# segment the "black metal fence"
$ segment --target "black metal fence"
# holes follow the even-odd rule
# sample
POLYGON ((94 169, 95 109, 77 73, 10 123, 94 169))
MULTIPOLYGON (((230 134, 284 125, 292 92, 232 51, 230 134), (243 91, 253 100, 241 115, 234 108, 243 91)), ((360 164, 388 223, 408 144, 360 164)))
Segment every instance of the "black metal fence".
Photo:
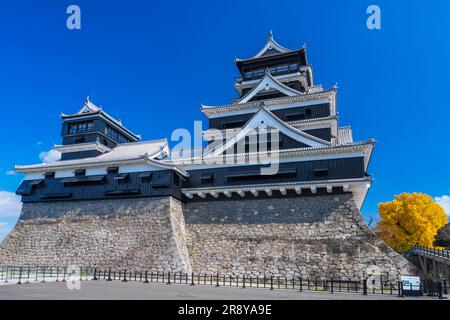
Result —
MULTIPOLYGON (((372 276, 368 279, 356 280, 337 278, 314 278, 266 276, 238 275, 234 276, 221 274, 166 272, 118 270, 114 269, 102 269, 91 267, 80 267, 75 274, 72 269, 65 267, 49 267, 45 266, 33 267, 25 267, 9 266, 0 268, 0 283, 7 283, 26 284, 39 282, 43 283, 47 282, 72 281, 76 280, 83 281, 116 281, 127 282, 132 281, 146 283, 180 284, 193 286, 200 285, 222 287, 257 288, 275 290, 310 291, 334 293, 343 293, 367 295, 378 295, 403 296, 417 288, 404 287, 401 281, 384 280, 382 276, 372 276)), ((448 294, 449 289, 448 284, 445 280, 438 282, 431 282, 423 280, 420 284, 419 290, 421 294, 443 298, 443 294, 448 294)))
POLYGON ((39 282, 43 283, 48 282, 53 282, 66 281, 70 275, 72 280, 78 280, 83 281, 92 280, 95 272, 95 268, 86 267, 86 268, 80 267, 75 274, 71 273, 72 268, 68 267, 40 266, 33 267, 29 266, 7 266, 5 267, 0 267, 0 284, 14 283, 19 284, 27 284, 35 282, 39 282))

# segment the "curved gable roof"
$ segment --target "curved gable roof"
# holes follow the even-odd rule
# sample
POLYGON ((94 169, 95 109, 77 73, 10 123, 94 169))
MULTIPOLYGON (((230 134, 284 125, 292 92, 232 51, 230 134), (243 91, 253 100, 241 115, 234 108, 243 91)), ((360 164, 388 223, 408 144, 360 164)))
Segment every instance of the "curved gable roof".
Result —
POLYGON ((269 34, 268 38, 265 45, 261 48, 259 52, 252 57, 247 59, 236 59, 236 61, 250 60, 253 59, 259 58, 265 56, 273 55, 279 53, 286 53, 291 51, 291 50, 284 47, 274 40, 272 31, 270 31, 269 34))
POLYGON ((270 73, 266 72, 265 76, 261 80, 256 87, 251 90, 237 101, 236 100, 235 104, 242 104, 248 102, 260 92, 264 90, 268 90, 273 89, 285 95, 290 97, 295 96, 302 94, 302 92, 293 89, 282 83, 273 77, 270 73))
POLYGON ((211 155, 216 156, 223 153, 229 148, 248 135, 251 130, 256 130, 263 122, 265 126, 276 128, 282 133, 294 139, 311 147, 318 147, 331 146, 331 142, 318 138, 294 127, 282 121, 270 111, 264 107, 261 107, 247 122, 238 133, 216 149, 209 152, 208 154, 211 155))

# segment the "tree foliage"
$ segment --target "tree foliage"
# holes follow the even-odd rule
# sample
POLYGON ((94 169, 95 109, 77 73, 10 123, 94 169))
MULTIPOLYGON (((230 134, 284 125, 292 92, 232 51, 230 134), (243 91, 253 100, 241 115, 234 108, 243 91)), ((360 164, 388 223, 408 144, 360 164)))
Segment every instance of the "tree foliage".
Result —
POLYGON ((448 223, 448 218, 443 208, 433 201, 431 197, 425 194, 420 193, 404 194, 397 195, 393 201, 378 204, 378 212, 381 219, 376 226, 376 233, 390 246, 396 251, 401 253, 406 251, 416 244, 428 247, 433 247, 433 243, 438 230, 448 223))

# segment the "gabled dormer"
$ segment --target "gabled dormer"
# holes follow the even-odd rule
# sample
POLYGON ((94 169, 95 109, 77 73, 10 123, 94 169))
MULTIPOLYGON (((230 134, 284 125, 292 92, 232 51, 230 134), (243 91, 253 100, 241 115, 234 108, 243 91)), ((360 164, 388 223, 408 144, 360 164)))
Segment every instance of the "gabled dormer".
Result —
POLYGON ((284 96, 291 97, 303 94, 301 92, 290 87, 278 81, 266 70, 266 72, 264 76, 254 88, 249 91, 243 96, 234 103, 239 104, 245 103, 251 101, 264 100, 268 99, 282 97, 284 96))
POLYGON ((121 121, 114 118, 90 101, 88 96, 85 102, 77 113, 69 115, 65 114, 60 114, 63 120, 62 129, 62 145, 57 146, 58 151, 62 153, 62 160, 82 158, 90 157, 94 157, 106 152, 122 143, 136 142, 140 139, 139 135, 133 133, 124 126, 121 121))
POLYGON ((264 107, 260 107, 258 111, 239 129, 232 134, 224 135, 224 132, 216 131, 219 136, 213 136, 213 140, 217 142, 211 149, 210 154, 219 155, 232 149, 234 153, 239 153, 237 145, 240 141, 244 147, 244 152, 248 152, 250 144, 258 144, 261 128, 266 135, 265 139, 270 142, 267 147, 269 147, 273 150, 278 149, 305 148, 306 147, 323 147, 330 146, 331 142, 320 138, 298 129, 283 121, 270 111, 264 107), (269 146, 275 142, 277 146, 269 146), (276 137, 272 136, 272 133, 276 133, 276 137))

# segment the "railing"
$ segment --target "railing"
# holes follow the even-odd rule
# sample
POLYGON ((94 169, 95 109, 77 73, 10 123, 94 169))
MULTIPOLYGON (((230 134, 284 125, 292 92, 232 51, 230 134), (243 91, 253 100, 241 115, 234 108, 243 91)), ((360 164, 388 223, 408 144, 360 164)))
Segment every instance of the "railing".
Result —
POLYGON ((36 267, 26 266, 22 267, 16 266, 8 266, 4 267, 0 267, 0 285, 12 283, 19 284, 25 284, 41 282, 41 283, 66 281, 71 275, 73 280, 85 281, 94 279, 95 268, 80 268, 76 275, 76 280, 71 272, 72 269, 67 267, 43 266, 34 266, 36 267))
MULTIPOLYGON (((72 269, 65 267, 49 267, 45 266, 33 267, 26 267, 9 266, 0 268, 0 284, 22 284, 71 281, 77 280, 82 281, 111 281, 153 283, 191 285, 225 287, 254 288, 276 290, 290 290, 300 292, 310 292, 347 293, 351 294, 403 296, 406 290, 414 288, 404 288, 401 281, 384 280, 382 276, 373 276, 368 279, 358 280, 339 278, 315 278, 271 276, 233 275, 197 273, 138 271, 107 269, 102 269, 91 267, 83 267, 79 269, 77 274, 70 273, 72 269)), ((430 282, 422 281, 419 288, 421 292, 430 296, 440 296, 448 293, 448 283, 444 282, 430 282)))
POLYGON ((424 247, 419 245, 415 245, 405 254, 407 255, 417 253, 421 253, 434 256, 443 258, 447 260, 450 260, 450 251, 446 250, 442 250, 431 248, 424 247))

